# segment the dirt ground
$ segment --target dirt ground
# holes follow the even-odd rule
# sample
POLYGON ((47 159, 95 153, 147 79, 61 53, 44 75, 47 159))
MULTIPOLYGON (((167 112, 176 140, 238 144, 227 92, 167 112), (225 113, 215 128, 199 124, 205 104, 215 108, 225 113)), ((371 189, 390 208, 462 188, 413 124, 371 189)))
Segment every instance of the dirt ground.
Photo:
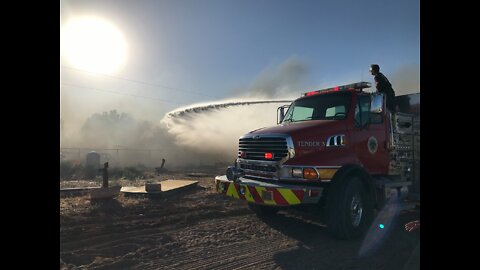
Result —
MULTIPOLYGON (((121 194, 113 200, 95 203, 90 201, 89 196, 60 197, 60 269, 67 269, 386 269, 419 269, 419 231, 405 232, 404 224, 419 217, 419 210, 402 211, 395 223, 391 225, 391 233, 377 243, 377 250, 367 256, 359 257, 359 253, 363 240, 337 240, 327 234, 325 226, 310 216, 294 210, 281 211, 270 219, 260 219, 249 210, 245 202, 217 194, 214 189, 214 174, 201 177, 192 177, 179 173, 156 178, 157 180, 176 179, 196 180, 200 182, 197 187, 166 198, 127 197, 121 194)), ((63 182, 63 187, 84 186, 96 184, 78 181, 74 183, 63 182)), ((139 181, 132 183, 123 182, 122 185, 143 185, 139 181)))

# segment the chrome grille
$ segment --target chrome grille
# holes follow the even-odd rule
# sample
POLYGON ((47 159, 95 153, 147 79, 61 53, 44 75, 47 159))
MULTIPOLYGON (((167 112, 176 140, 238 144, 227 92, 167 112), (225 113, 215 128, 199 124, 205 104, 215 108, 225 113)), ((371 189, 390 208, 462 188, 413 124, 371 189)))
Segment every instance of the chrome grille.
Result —
POLYGON ((239 148, 238 157, 240 158, 252 160, 275 161, 279 161, 284 158, 288 156, 288 148, 286 139, 281 137, 263 137, 255 138, 239 138, 239 148), (273 153, 273 159, 265 159, 265 153, 273 153), (244 155, 242 157, 242 151, 244 155))

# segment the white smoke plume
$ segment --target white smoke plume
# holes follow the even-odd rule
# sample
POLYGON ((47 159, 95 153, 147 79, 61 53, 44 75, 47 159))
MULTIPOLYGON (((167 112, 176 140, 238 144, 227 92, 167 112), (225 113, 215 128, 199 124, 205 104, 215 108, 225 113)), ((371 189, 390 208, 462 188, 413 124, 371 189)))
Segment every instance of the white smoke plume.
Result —
MULTIPOLYGON (((138 163, 153 166, 159 166, 161 159, 166 158, 166 168, 210 165, 218 163, 232 163, 237 156, 238 138, 242 135, 252 130, 276 124, 276 111, 277 107, 287 103, 300 95, 302 78, 306 73, 307 68, 299 61, 294 58, 290 58, 276 68, 271 67, 264 70, 253 82, 250 86, 236 92, 236 97, 178 108, 166 114, 160 122, 148 121, 142 118, 142 111, 131 106, 116 106, 112 103, 109 111, 103 107, 105 112, 92 114, 81 123, 80 117, 73 110, 70 114, 63 113, 68 116, 77 116, 76 121, 72 121, 73 117, 64 120, 61 144, 64 148, 73 146, 84 150, 68 149, 63 149, 69 158, 85 161, 85 155, 90 149, 102 153, 103 161, 108 160, 112 166, 119 165, 134 165, 138 163), (113 108, 128 108, 127 114, 122 110, 117 111, 113 108)), ((70 106, 64 106, 64 110, 70 110, 70 106)))
POLYGON ((289 97, 298 97, 301 90, 305 88, 304 81, 308 72, 308 67, 300 60, 294 57, 290 57, 282 63, 277 68, 268 68, 261 72, 246 91, 242 91, 241 97, 261 99, 263 98, 272 99, 279 99, 289 97))
POLYGON ((228 160, 233 162, 237 155, 239 137, 253 130, 277 124, 277 107, 288 104, 294 99, 298 97, 305 88, 302 84, 307 73, 307 66, 295 58, 289 58, 276 68, 265 69, 253 82, 250 87, 240 92, 239 96, 232 99, 216 101, 208 104, 198 104, 192 105, 187 108, 179 108, 165 115, 161 122, 168 128, 168 132, 175 137, 175 144, 206 153, 212 153, 221 160, 228 160))
POLYGON ((387 76, 393 87, 397 96, 402 95, 420 92, 420 68, 418 65, 410 64, 404 66, 389 76, 387 76))
POLYGON ((236 158, 238 145, 238 138, 242 135, 252 130, 276 124, 276 111, 277 107, 289 102, 282 102, 266 102, 249 104, 248 102, 238 102, 236 106, 220 107, 213 109, 199 111, 196 113, 191 109, 168 114, 161 120, 167 127, 169 132, 175 136, 175 144, 198 150, 202 152, 215 154, 220 160, 227 159, 232 161, 236 158))

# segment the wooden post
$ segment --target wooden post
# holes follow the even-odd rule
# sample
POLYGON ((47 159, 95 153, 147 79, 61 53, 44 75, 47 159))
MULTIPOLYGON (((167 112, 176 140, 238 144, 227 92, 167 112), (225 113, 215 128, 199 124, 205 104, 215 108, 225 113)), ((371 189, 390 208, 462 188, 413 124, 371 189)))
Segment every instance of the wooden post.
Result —
POLYGON ((160 169, 162 170, 164 166, 166 160, 163 158, 162 159, 161 168, 160 169))
POLYGON ((108 162, 104 162, 104 168, 102 169, 98 169, 103 171, 103 183, 102 188, 94 189, 92 189, 90 193, 90 197, 92 201, 100 199, 111 199, 119 194, 120 190, 121 190, 121 186, 118 186, 108 187, 108 162))
POLYGON ((103 174, 103 183, 102 187, 104 188, 108 188, 108 162, 106 162, 104 163, 103 174))
POLYGON ((160 174, 162 171, 164 166, 165 160, 166 159, 162 158, 162 163, 160 167, 155 167, 156 175, 160 175, 160 174))

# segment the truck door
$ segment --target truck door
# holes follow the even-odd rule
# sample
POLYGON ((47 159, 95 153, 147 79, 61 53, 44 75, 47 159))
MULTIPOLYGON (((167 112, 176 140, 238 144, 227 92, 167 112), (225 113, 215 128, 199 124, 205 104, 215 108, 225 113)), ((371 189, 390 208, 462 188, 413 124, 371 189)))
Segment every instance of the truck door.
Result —
POLYGON ((358 94, 354 115, 354 127, 351 133, 354 145, 354 150, 356 153, 358 158, 365 168, 372 174, 388 174, 389 158, 389 151, 386 149, 387 135, 385 120, 383 116, 375 115, 378 117, 370 117, 370 111, 371 99, 370 95, 366 95, 358 94))

